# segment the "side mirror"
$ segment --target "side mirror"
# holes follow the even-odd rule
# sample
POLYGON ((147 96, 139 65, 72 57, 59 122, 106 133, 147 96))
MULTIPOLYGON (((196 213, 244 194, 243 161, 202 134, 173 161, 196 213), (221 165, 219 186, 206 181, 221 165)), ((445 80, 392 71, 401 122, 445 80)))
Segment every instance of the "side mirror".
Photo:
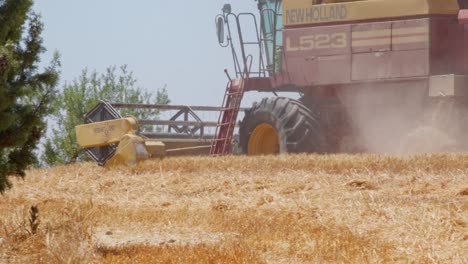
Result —
POLYGON ((224 23, 224 19, 222 16, 218 16, 216 20, 216 31, 218 39, 219 44, 223 45, 225 40, 224 23))
POLYGON ((226 14, 230 14, 232 9, 231 10, 231 5, 229 4, 225 4, 222 9, 223 13, 226 14))

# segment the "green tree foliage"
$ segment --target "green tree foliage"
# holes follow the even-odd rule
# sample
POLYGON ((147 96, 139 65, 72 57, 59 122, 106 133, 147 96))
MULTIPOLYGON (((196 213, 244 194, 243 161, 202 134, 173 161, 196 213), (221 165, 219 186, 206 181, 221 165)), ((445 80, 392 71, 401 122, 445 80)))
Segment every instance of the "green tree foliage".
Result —
POLYGON ((37 162, 34 152, 46 127, 45 117, 51 112, 51 103, 56 92, 55 87, 58 81, 60 63, 57 54, 50 66, 39 72, 38 65, 40 58, 40 54, 45 51, 41 35, 43 27, 39 16, 31 12, 33 0, 2 0, 0 4, 0 194, 12 186, 7 177, 14 176, 23 177, 28 166, 37 162))
MULTIPOLYGON (((56 111, 54 115, 54 119, 56 123, 56 127, 52 132, 52 136, 46 141, 44 154, 42 158, 45 163, 51 166, 61 164, 66 164, 86 159, 84 151, 78 146, 76 141, 75 126, 84 123, 84 115, 96 105, 98 104, 100 100, 115 103, 134 103, 157 104, 167 104, 170 102, 165 88, 159 89, 156 94, 150 93, 136 86, 136 80, 126 66, 121 66, 118 71, 115 66, 108 68, 104 74, 99 74, 95 71, 90 73, 85 69, 79 77, 70 84, 65 84, 62 90, 57 97, 55 104, 56 111)), ((155 119, 159 116, 159 111, 137 110, 131 111, 121 112, 122 116, 128 115, 132 115, 140 119, 155 119)))

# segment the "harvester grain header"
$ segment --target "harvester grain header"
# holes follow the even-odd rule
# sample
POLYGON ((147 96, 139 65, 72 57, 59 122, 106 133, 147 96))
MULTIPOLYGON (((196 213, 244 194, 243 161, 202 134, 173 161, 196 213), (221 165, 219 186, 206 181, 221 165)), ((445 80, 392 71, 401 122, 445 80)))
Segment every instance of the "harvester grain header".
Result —
POLYGON ((118 164, 124 164, 131 165, 149 158, 160 158, 173 155, 209 155, 214 136, 213 132, 218 125, 217 121, 203 121, 200 117, 200 113, 216 113, 220 111, 219 107, 202 106, 168 105, 134 104, 100 102, 84 116, 84 124, 76 127, 77 142, 95 162, 102 166, 112 166, 118 164), (139 120, 132 116, 122 116, 122 112, 127 112, 133 110, 166 113, 171 113, 171 117, 166 120, 139 120))

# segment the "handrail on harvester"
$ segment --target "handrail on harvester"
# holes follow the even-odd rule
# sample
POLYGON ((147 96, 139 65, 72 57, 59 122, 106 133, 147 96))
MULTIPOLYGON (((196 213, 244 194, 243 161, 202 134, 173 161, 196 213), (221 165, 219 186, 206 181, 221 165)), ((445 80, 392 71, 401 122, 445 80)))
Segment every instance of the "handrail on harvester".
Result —
MULTIPOLYGON (((149 110, 166 111, 177 111, 177 113, 167 120, 156 119, 154 120, 139 120, 139 124, 143 126, 163 126, 167 128, 167 131, 163 130, 160 130, 156 132, 141 132, 142 135, 153 138, 192 138, 204 141, 210 141, 213 135, 209 134, 206 134, 206 128, 215 128, 219 124, 215 121, 203 121, 196 112, 218 112, 222 110, 222 107, 206 106, 173 105, 161 104, 150 104, 128 103, 110 103, 111 106, 117 109, 149 110)), ((248 109, 246 108, 241 108, 242 112, 248 109)))

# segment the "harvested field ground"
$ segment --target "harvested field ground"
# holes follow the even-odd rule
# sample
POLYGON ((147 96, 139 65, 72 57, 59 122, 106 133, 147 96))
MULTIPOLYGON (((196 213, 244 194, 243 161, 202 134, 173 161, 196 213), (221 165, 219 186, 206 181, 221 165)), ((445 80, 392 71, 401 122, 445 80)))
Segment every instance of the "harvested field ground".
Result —
POLYGON ((326 156, 306 155, 273 157, 173 158, 149 161, 132 168, 102 168, 90 163, 29 171, 25 180, 14 181, 14 188, 0 198, 0 262, 7 263, 294 263, 468 263, 468 155, 456 154, 441 154, 402 158, 368 155, 346 155, 326 156), (33 204, 39 208, 39 220, 30 225, 30 208, 33 204))

